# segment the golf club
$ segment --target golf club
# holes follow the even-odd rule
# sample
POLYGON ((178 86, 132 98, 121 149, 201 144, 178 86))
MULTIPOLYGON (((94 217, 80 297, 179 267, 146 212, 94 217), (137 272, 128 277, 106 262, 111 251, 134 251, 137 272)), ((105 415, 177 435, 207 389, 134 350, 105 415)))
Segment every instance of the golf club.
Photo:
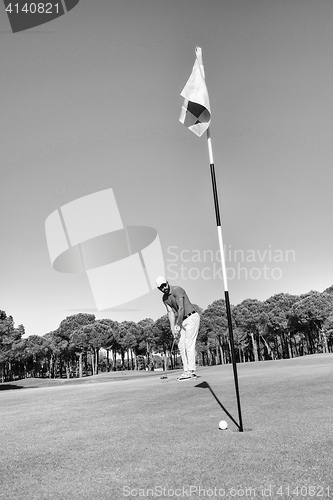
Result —
MULTIPOLYGON (((173 341, 170 352, 170 355, 172 355, 173 350, 176 339, 175 337, 173 340, 173 341)), ((164 372, 166 373, 159 378, 161 379, 166 379, 168 378, 166 372, 164 372)))

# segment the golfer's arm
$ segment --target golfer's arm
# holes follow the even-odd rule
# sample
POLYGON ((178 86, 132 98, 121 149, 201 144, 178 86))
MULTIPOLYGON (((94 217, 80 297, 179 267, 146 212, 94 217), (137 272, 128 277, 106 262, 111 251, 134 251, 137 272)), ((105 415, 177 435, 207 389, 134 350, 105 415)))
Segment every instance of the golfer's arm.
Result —
POLYGON ((174 311, 169 307, 171 306, 166 305, 166 307, 168 315, 170 326, 172 333, 174 332, 175 322, 175 316, 174 311))
POLYGON ((178 299, 177 297, 178 311, 177 324, 181 329, 184 316, 185 311, 184 304, 184 299, 183 297, 179 297, 178 299))

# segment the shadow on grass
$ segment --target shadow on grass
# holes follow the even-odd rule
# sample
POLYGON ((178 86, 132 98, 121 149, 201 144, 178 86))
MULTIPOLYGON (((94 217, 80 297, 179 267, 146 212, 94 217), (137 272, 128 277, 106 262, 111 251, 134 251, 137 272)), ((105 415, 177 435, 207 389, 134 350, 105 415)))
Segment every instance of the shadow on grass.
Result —
POLYGON ((239 430, 240 429, 240 425, 238 423, 227 410, 220 401, 208 383, 204 381, 204 382, 201 383, 195 386, 195 387, 200 388, 208 388, 215 399, 219 405, 226 414, 232 421, 236 426, 239 430))
POLYGON ((25 387, 17 385, 11 384, 0 384, 0 391, 8 390, 19 389, 24 389, 25 387))

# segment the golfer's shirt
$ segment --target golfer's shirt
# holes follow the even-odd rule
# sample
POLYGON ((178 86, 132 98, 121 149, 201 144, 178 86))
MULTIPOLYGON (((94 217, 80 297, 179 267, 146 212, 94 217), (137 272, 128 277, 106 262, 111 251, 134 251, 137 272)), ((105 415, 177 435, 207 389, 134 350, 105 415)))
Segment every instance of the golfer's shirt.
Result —
POLYGON ((171 307, 174 312, 178 312, 179 308, 178 304, 177 303, 176 299, 172 294, 168 295, 164 294, 166 295, 166 300, 163 296, 163 302, 171 307))
POLYGON ((169 305, 176 314, 179 310, 179 306, 177 302, 177 299, 184 299, 184 315, 186 315, 193 311, 193 306, 190 302, 185 290, 178 286, 176 287, 171 287, 170 290, 171 294, 164 294, 163 299, 163 303, 169 305))

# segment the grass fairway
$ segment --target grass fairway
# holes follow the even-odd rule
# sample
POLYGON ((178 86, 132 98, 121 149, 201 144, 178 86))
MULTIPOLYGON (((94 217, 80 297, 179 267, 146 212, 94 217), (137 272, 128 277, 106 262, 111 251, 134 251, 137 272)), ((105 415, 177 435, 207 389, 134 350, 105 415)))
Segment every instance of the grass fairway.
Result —
POLYGON ((30 379, 0 386, 22 386, 21 390, 0 390, 1 463, 0 476, 0 497, 9 500, 55 499, 59 500, 145 498, 219 498, 320 499, 333 497, 333 354, 322 354, 288 360, 272 361, 237 365, 238 371, 244 429, 241 434, 222 407, 237 420, 237 410, 232 369, 231 365, 202 368, 197 371, 200 377, 197 381, 175 382, 178 372, 170 372, 167 381, 160 380, 161 373, 104 374, 79 381, 53 381, 30 379), (220 431, 217 426, 221 418, 229 422, 228 430, 220 431))

